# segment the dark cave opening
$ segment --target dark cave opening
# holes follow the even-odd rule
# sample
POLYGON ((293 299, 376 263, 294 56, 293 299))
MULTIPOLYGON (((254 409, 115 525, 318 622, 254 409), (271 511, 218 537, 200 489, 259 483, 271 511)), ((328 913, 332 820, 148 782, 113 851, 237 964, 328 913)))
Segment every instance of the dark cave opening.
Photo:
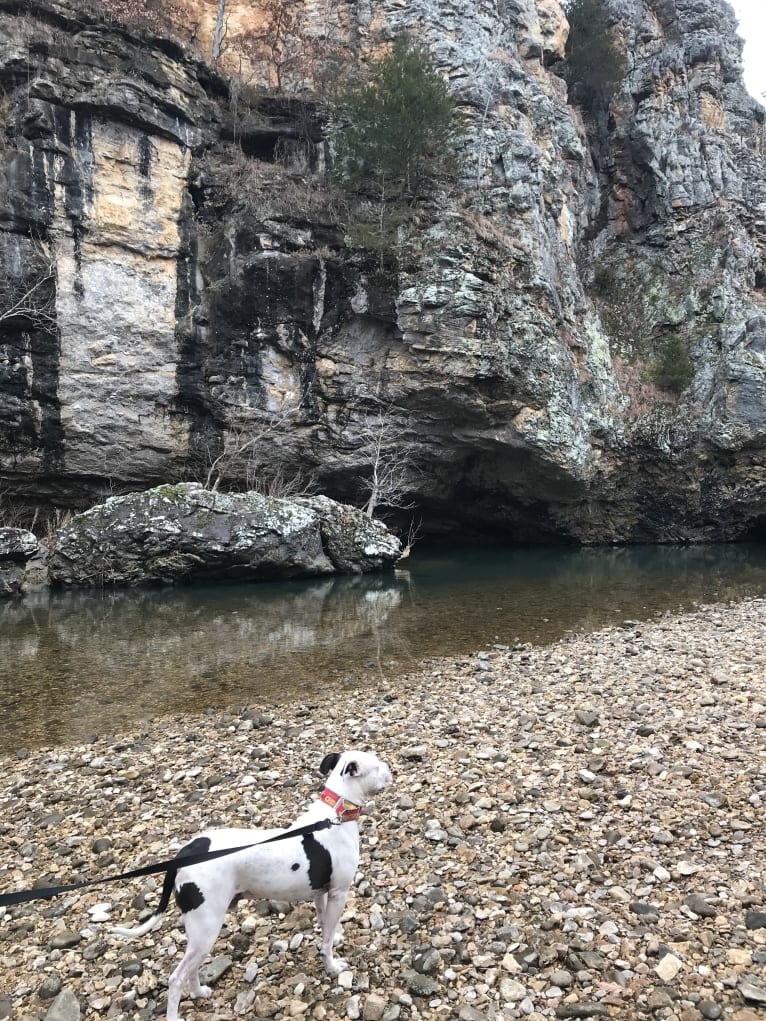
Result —
POLYGON ((752 520, 742 538, 746 541, 750 541, 761 542, 766 541, 766 514, 762 514, 752 520))

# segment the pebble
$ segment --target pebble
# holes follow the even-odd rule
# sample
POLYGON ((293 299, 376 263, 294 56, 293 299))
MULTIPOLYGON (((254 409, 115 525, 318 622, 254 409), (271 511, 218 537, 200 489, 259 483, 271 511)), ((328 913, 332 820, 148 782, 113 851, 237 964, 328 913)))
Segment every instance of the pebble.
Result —
MULTIPOLYGON (((131 734, 92 739, 82 745, 0 754, 0 891, 123 871, 165 856, 207 826, 283 826, 319 788, 316 768, 326 750, 358 744, 373 748, 392 763, 396 780, 361 817, 361 865, 346 908, 344 956, 351 967, 336 978, 324 974, 312 906, 243 900, 233 906, 202 978, 213 990, 211 1000, 182 1003, 185 1021, 245 1017, 386 1021, 652 1017, 662 1021, 752 1021, 766 1005, 766 925, 761 864, 766 858, 766 753, 759 724, 766 710, 766 601, 758 599, 645 622, 602 631, 540 647, 490 635, 482 656, 426 661, 412 674, 348 681, 352 719, 338 703, 311 702, 162 718, 131 734)), ((159 928, 127 946, 109 936, 111 924, 134 925, 156 905, 163 882, 159 875, 0 909, 0 1017, 147 1021, 164 1013, 167 978, 185 942, 172 904, 159 928)))
POLYGON ((45 1014, 45 1021, 79 1021, 81 1014, 81 1008, 78 1000, 73 992, 68 989, 64 989, 58 995, 45 1014))
POLYGON ((744 1000, 761 1004, 766 1004, 766 985, 754 982, 741 982, 737 988, 744 1000))

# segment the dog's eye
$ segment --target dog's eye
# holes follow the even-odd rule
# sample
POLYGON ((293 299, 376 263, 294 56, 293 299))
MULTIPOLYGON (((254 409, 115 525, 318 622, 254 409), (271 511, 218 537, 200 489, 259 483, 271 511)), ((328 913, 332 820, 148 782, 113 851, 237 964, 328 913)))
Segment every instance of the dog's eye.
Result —
POLYGON ((347 775, 355 776, 359 773, 359 768, 357 762, 351 759, 344 767, 342 771, 342 775, 347 775))

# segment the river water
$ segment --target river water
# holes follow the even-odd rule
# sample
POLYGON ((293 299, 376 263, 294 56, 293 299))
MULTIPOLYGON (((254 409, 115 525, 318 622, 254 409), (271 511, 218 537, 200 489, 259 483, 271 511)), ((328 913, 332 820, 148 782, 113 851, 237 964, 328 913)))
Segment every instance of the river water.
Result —
POLYGON ((54 593, 0 606, 0 741, 3 751, 79 742, 94 734, 115 734, 165 714, 229 706, 269 706, 292 699, 324 704, 342 698, 344 691, 394 675, 427 657, 466 654, 495 643, 546 642, 571 631, 585 631, 706 603, 766 594, 766 543, 721 546, 578 549, 417 549, 400 569, 381 575, 182 589, 54 593))

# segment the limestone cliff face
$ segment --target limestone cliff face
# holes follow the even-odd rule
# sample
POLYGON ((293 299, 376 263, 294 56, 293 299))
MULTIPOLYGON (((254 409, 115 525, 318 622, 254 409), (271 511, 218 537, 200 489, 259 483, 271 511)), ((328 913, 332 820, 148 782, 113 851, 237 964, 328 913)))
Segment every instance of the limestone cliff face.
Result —
MULTIPOLYGON (((294 63, 296 97, 235 88, 186 49, 48 4, 25 8, 0 0, 0 81, 7 97, 5 144, 0 151, 0 315, 31 291, 33 309, 0 318, 0 488, 31 500, 86 503, 104 491, 223 471, 247 483, 252 473, 311 474, 331 496, 360 499, 376 428, 400 460, 416 466, 407 483, 428 531, 496 529, 513 539, 597 542, 738 537, 759 531, 766 520, 764 474, 766 356, 764 111, 744 92, 733 16, 724 0, 608 0, 627 54, 627 73, 608 111, 585 122, 558 74, 568 27, 557 0, 388 0, 306 5, 304 30, 333 35, 321 54, 344 55, 354 73, 395 33, 411 30, 428 46, 458 97, 468 123, 461 188, 423 203, 400 233, 395 270, 345 235, 338 197, 323 181, 326 151, 321 103, 307 89, 321 90, 329 63, 294 63), (678 350, 686 373, 680 395, 647 380, 678 350)), ((229 0, 230 36, 220 62, 224 72, 234 58, 237 34, 264 16, 252 4, 229 0)), ((186 27, 203 53, 210 53, 216 4, 191 7, 186 27)), ((275 66, 257 58, 244 68, 252 81, 269 82, 275 66)))

